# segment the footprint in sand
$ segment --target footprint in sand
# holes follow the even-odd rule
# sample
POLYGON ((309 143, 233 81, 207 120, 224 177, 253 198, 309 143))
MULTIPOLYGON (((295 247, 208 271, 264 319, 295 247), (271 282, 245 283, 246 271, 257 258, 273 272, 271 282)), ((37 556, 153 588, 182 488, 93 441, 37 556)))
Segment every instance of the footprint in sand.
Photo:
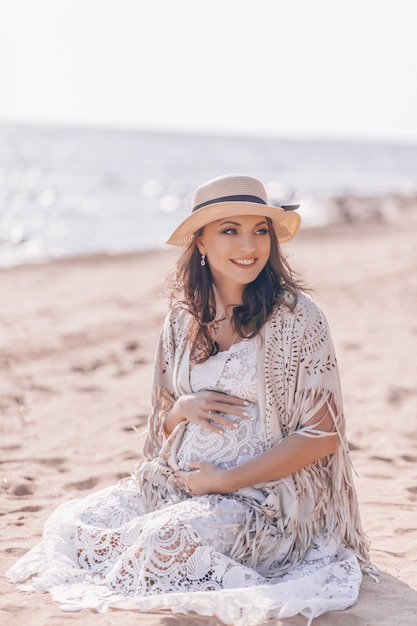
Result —
POLYGON ((12 491, 12 493, 17 496, 20 496, 33 495, 33 489, 31 486, 24 483, 19 483, 12 491))
POLYGON ((387 398, 387 402, 392 405, 397 406, 403 403, 404 400, 411 395, 415 394, 415 390, 403 387, 390 387, 387 398))
POLYGON ((43 507, 38 505, 29 505, 21 508, 10 511, 10 513, 19 513, 23 512, 30 513, 41 511, 43 507))
POLYGON ((413 463, 417 462, 417 456, 403 455, 400 458, 405 461, 408 462, 413 463))
MULTIPOLYGON (((13 451, 21 449, 23 447, 19 444, 14 444, 12 445, 0 446, 0 450, 5 451, 13 451)), ((1 462, 3 462, 2 460, 1 462)))
POLYGON ((409 493, 408 500, 412 502, 416 502, 417 498, 417 486, 412 486, 414 487, 407 487, 406 489, 409 493))
POLYGON ((122 427, 122 430, 126 432, 130 432, 134 431, 136 432, 143 427, 146 423, 148 418, 148 414, 142 413, 144 414, 139 414, 130 419, 128 425, 122 427))
POLYGON ((395 460, 392 458, 375 455, 373 455, 369 458, 372 460, 375 460, 384 462, 389 463, 391 463, 395 460))
POLYGON ((122 459, 124 460, 131 461, 136 461, 138 460, 138 456, 137 452, 133 451, 128 451, 130 452, 126 452, 122 455, 122 459))
POLYGON ((127 341, 124 346, 124 349, 127 351, 134 351, 138 350, 140 346, 138 341, 134 340, 130 340, 132 341, 127 341))
POLYGON ((352 451, 356 451, 361 449, 361 447, 356 444, 349 442, 348 445, 349 450, 352 451))
POLYGON ((7 554, 11 554, 18 558, 27 552, 27 549, 22 547, 23 548, 16 547, 12 546, 14 547, 8 547, 3 550, 7 554))
POLYGON ((119 472, 119 473, 114 474, 114 479, 117 481, 123 480, 127 478, 129 478, 130 474, 126 473, 119 472))
POLYGON ((95 359, 90 362, 82 364, 74 364, 71 368, 72 371, 83 375, 92 373, 103 366, 107 365, 107 361, 103 359, 95 359))
POLYGON ((90 385, 88 386, 73 386, 73 390, 78 392, 85 393, 98 393, 104 391, 104 387, 97 385, 90 385))
POLYGON ((50 458, 37 459, 37 462, 41 464, 55 466, 61 465, 67 461, 67 459, 63 457, 48 457, 50 458))
POLYGON ((67 484, 65 487, 71 489, 81 490, 81 491, 90 489, 94 487, 98 484, 98 479, 93 477, 91 477, 87 479, 86 480, 67 484))
POLYGON ((395 532, 402 535, 416 532, 416 528, 397 528, 396 527, 395 532))
POLYGON ((68 467, 62 466, 69 460, 62 457, 52 457, 48 458, 40 459, 35 460, 40 464, 50 467, 56 467, 58 472, 61 473, 65 473, 69 471, 68 467))

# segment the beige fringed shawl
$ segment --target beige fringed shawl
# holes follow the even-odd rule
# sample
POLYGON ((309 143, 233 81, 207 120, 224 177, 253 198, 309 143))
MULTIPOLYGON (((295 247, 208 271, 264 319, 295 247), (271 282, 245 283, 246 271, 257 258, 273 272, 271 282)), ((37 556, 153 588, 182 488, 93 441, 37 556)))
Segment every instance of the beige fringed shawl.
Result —
MULTIPOLYGON (((279 306, 262 330, 262 345, 258 359, 258 388, 259 408, 266 439, 270 447, 295 432, 308 437, 325 436, 318 426, 305 426, 311 418, 326 403, 333 418, 336 436, 340 439, 336 453, 318 461, 286 478, 255 486, 268 495, 261 505, 254 489, 241 490, 233 496, 250 503, 247 522, 232 551, 231 556, 256 568, 264 575, 283 573, 301 561, 317 535, 338 539, 352 548, 363 566, 369 564, 368 545, 362 530, 346 439, 339 378, 335 353, 326 318, 312 299, 301 292, 292 312, 287 306, 279 306)), ((153 498, 166 497, 171 493, 169 477, 176 466, 176 452, 181 444, 186 424, 181 422, 167 440, 163 430, 163 418, 177 397, 191 392, 189 380, 189 340, 190 314, 175 308, 167 317, 161 331, 155 362, 153 393, 153 412, 150 417, 144 452, 148 460, 136 474, 144 486, 153 491, 153 498)))

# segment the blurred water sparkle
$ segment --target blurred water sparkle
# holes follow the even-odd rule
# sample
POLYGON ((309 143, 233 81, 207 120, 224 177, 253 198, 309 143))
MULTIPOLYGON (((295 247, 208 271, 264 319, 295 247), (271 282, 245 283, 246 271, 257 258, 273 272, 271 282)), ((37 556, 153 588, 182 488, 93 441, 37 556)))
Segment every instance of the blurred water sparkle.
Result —
MULTIPOLYGON (((105 252, 112 253, 151 249, 161 246, 174 226, 189 210, 191 192, 195 186, 214 176, 234 172, 253 174, 265 182, 271 201, 276 203, 296 201, 301 204, 304 227, 316 227, 341 219, 352 219, 353 212, 342 199, 350 195, 417 194, 417 145, 288 140, 183 134, 151 133, 136 131, 0 125, 0 265, 5 267, 27 262, 42 261, 57 257, 105 252)), ((389 218, 398 210, 398 204, 392 198, 381 206, 381 214, 389 218)), ((373 210, 370 204, 364 203, 356 218, 362 219, 373 210)))

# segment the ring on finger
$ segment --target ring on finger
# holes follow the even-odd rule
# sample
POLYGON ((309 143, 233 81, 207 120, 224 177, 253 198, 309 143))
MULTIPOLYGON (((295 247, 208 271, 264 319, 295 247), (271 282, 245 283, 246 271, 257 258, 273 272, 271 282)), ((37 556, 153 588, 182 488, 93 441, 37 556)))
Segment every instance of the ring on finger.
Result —
POLYGON ((211 422, 213 421, 213 417, 214 413, 212 410, 209 410, 208 413, 208 421, 211 422))

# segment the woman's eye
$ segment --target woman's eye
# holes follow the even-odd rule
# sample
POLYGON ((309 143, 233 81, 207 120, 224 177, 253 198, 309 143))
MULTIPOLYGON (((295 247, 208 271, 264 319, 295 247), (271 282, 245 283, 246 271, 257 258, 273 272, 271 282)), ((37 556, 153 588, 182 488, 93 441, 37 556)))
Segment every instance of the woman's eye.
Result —
POLYGON ((221 232, 224 234, 236 234, 236 232, 237 232, 235 228, 228 228, 224 230, 221 232))
POLYGON ((269 233, 267 232, 269 232, 267 228, 261 228, 256 231, 257 234, 264 235, 269 233))

